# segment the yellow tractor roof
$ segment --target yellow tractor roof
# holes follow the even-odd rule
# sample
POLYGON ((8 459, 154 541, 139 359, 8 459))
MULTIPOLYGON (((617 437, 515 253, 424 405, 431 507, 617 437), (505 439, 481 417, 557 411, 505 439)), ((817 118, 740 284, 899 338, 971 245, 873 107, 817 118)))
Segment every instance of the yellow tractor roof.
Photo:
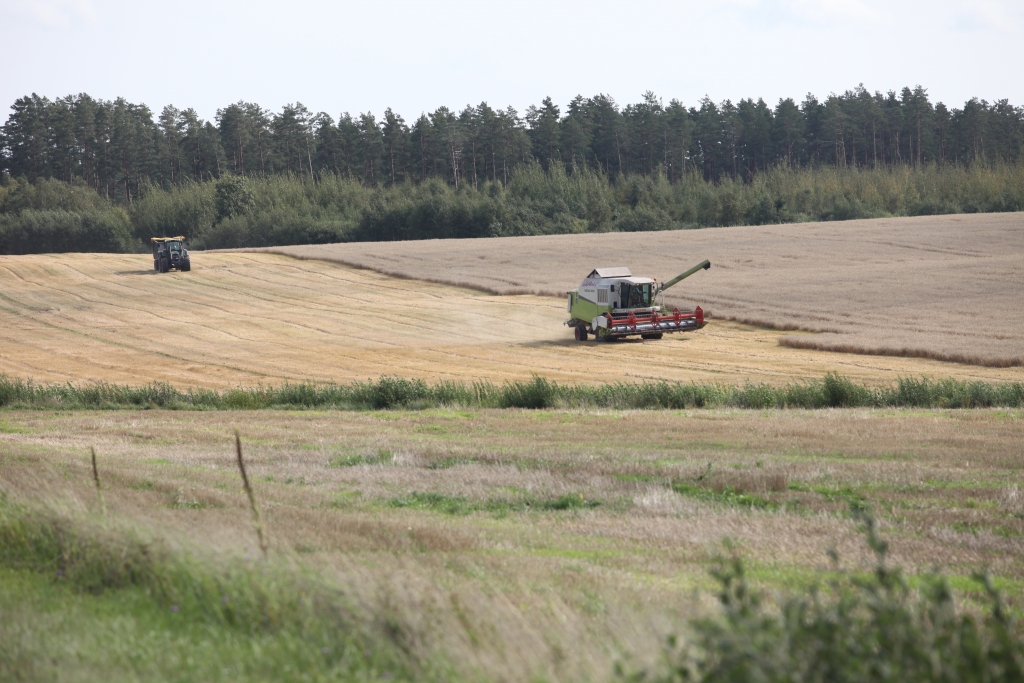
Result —
POLYGON ((160 242, 179 241, 183 241, 186 239, 182 236, 178 236, 176 237, 152 237, 151 240, 153 242, 160 242))

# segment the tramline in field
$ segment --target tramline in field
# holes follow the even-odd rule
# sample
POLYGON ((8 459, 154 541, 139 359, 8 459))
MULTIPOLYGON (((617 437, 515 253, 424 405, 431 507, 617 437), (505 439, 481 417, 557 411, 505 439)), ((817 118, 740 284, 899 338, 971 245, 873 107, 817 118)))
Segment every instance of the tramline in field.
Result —
POLYGON ((703 309, 699 306, 692 312, 683 313, 676 307, 669 313, 664 305, 664 291, 702 269, 707 270, 711 265, 710 260, 705 260, 662 285, 655 279, 633 276, 629 269, 624 267, 594 269, 586 278, 578 289, 568 291, 568 311, 572 317, 563 324, 574 328, 576 341, 586 341, 591 333, 597 341, 609 341, 639 334, 642 339, 661 339, 664 333, 690 331, 702 328, 705 324, 703 309), (662 295, 661 304, 656 300, 662 295))

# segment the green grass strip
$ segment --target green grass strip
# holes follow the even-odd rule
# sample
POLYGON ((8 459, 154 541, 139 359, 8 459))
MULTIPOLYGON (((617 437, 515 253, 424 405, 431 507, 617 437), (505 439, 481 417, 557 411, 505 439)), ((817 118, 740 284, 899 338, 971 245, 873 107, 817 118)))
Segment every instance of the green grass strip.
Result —
POLYGON ((504 383, 440 381, 431 385, 423 380, 384 376, 375 381, 334 384, 300 383, 225 390, 193 389, 181 390, 163 382, 138 387, 106 383, 72 384, 46 384, 0 375, 0 407, 15 409, 123 409, 244 410, 272 408, 329 408, 347 410, 422 409, 442 407, 515 408, 701 409, 726 407, 749 409, 814 409, 834 407, 1024 408, 1024 382, 992 383, 952 379, 902 378, 889 387, 869 388, 832 372, 820 380, 779 386, 749 383, 739 386, 709 383, 660 382, 618 383, 591 386, 562 384, 537 376, 531 380, 504 383))
POLYGON ((388 626, 389 615, 366 615, 344 591, 285 559, 254 561, 212 561, 170 549, 160 538, 143 538, 131 528, 14 502, 0 493, 0 610, 9 618, 0 627, 0 635, 22 634, 17 639, 0 639, 0 680, 34 680, 64 677, 46 674, 51 656, 56 670, 70 663, 59 659, 70 654, 72 665, 110 663, 112 669, 103 680, 150 680, 163 680, 145 660, 123 653, 151 651, 159 644, 156 662, 180 659, 173 680, 301 680, 308 681, 399 680, 451 680, 450 672, 442 664, 409 655, 402 634, 388 626), (47 625, 55 642, 28 643, 31 623, 47 625), (97 629, 110 638, 99 642, 83 635, 97 629), (57 620, 46 615, 56 609, 64 615, 57 620), (110 612, 115 611, 120 622, 111 621, 110 612), (60 643, 67 641, 68 651, 61 651, 60 643), (18 583, 22 590, 7 590, 18 583))

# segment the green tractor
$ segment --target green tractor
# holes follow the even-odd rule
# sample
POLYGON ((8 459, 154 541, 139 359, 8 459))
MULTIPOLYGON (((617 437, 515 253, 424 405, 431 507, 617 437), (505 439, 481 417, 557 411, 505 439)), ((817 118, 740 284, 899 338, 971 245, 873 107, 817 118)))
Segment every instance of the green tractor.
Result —
POLYGON ((665 333, 690 331, 699 329, 706 325, 702 308, 698 306, 692 313, 685 313, 676 308, 669 312, 664 305, 664 291, 698 271, 710 269, 710 260, 706 260, 661 285, 654 279, 633 276, 628 268, 599 268, 592 271, 578 289, 567 292, 570 318, 564 324, 574 328, 576 341, 586 341, 591 333, 597 341, 610 341, 637 335, 644 339, 661 339, 665 333), (660 294, 662 298, 660 305, 657 299, 660 294))
POLYGON ((190 259, 188 251, 184 246, 185 237, 181 236, 175 237, 155 237, 151 238, 153 248, 154 270, 165 273, 173 269, 181 271, 190 271, 190 259))

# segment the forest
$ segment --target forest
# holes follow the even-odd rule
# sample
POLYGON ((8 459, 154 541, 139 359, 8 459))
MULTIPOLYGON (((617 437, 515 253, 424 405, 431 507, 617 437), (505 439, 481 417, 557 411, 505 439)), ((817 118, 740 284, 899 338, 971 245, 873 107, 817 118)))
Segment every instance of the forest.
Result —
POLYGON ((379 120, 371 113, 331 115, 293 103, 276 112, 242 101, 217 110, 215 121, 204 121, 194 110, 165 106, 157 116, 144 104, 96 99, 84 94, 52 100, 35 94, 17 99, 0 134, 0 254, 56 250, 135 250, 155 232, 186 234, 196 247, 245 246, 307 242, 663 229, 969 211, 1004 211, 1024 208, 1021 166, 1024 156, 1024 107, 972 98, 959 108, 932 102, 923 86, 873 94, 861 86, 820 100, 809 93, 800 103, 785 97, 772 108, 760 98, 716 103, 706 97, 692 107, 645 92, 641 102, 620 106, 610 96, 576 97, 563 109, 547 98, 522 112, 481 104, 456 111, 443 107, 409 122, 389 108, 379 120))

